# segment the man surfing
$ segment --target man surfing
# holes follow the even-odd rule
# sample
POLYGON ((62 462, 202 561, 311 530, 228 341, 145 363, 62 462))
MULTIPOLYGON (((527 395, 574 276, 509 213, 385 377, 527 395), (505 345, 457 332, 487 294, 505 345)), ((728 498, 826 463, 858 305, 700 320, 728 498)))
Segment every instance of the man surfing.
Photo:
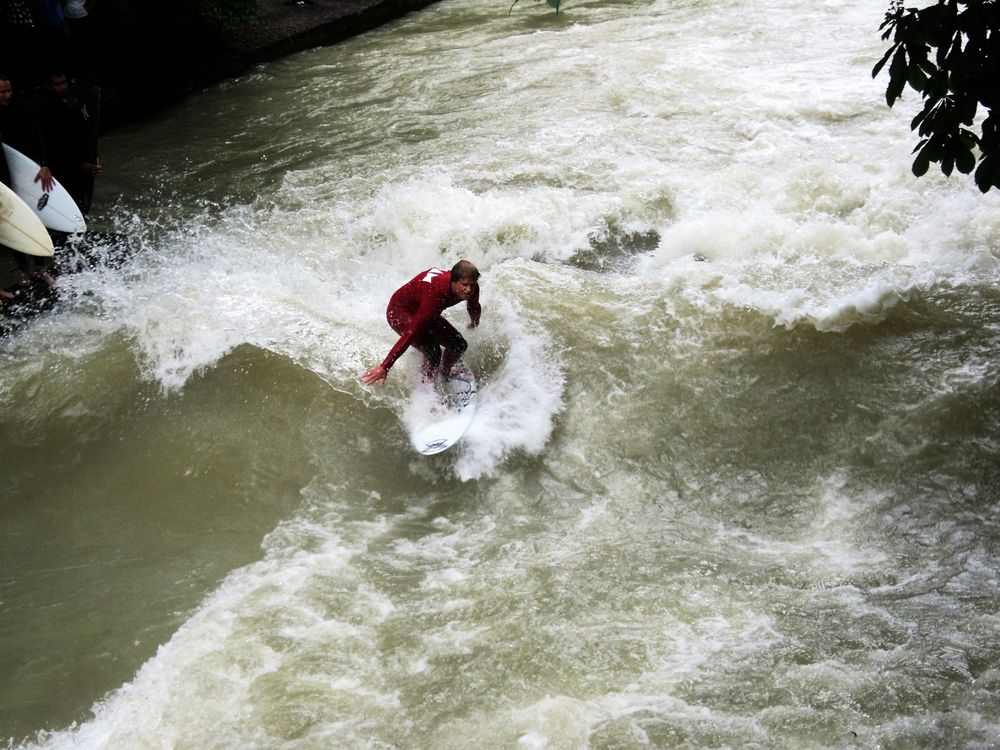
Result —
POLYGON ((478 326, 481 312, 478 281, 480 274, 475 265, 466 260, 460 260, 449 272, 434 267, 422 272, 398 289, 391 297, 386 310, 386 318, 390 326, 401 336, 381 363, 361 374, 362 383, 368 386, 378 382, 384 385, 389 370, 406 349, 411 346, 423 354, 422 374, 425 380, 431 381, 440 373, 448 374, 467 348, 467 343, 460 333, 440 315, 446 309, 465 300, 470 318, 470 329, 478 326))

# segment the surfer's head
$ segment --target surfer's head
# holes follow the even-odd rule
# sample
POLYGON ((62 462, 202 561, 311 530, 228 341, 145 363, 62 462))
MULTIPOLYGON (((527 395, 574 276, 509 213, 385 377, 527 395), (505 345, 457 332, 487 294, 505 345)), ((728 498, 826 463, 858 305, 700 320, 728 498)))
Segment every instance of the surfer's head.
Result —
POLYGON ((451 291, 462 300, 468 300, 471 296, 478 283, 480 273, 474 264, 466 260, 461 260, 454 265, 451 271, 451 291))
POLYGON ((0 106, 7 106, 11 101, 13 94, 13 89, 9 78, 0 72, 0 106))
POLYGON ((477 281, 480 275, 479 271, 473 263, 463 259, 456 263, 451 270, 451 281, 457 281, 461 279, 468 278, 477 281))

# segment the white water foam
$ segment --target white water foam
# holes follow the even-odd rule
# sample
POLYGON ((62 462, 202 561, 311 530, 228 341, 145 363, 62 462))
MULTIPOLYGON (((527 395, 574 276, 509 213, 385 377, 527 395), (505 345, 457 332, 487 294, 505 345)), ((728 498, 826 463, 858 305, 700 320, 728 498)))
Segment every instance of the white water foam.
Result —
POLYGON ((335 511, 312 521, 302 518, 279 527, 266 544, 270 549, 265 560, 232 573, 130 682, 95 705, 93 720, 60 732, 42 732, 38 746, 68 750, 78 748, 250 747, 269 742, 268 732, 283 733, 307 718, 310 695, 322 694, 327 706, 342 700, 343 721, 316 729, 311 738, 317 741, 325 734, 345 743, 364 741, 368 712, 393 714, 400 708, 393 688, 371 681, 378 672, 377 657, 371 651, 377 639, 376 626, 394 612, 391 602, 359 580, 351 559, 386 529, 378 524, 363 524, 347 527, 348 539, 335 511), (270 713, 270 693, 296 692, 300 698, 283 713, 270 713), (322 665, 324 654, 342 651, 354 643, 338 669, 332 662, 322 665))

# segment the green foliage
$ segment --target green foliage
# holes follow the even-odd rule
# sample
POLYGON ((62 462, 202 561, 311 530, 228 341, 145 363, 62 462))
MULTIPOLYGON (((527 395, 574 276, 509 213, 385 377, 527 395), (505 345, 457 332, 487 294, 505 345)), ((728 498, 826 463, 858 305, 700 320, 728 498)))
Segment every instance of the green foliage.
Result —
POLYGON ((983 193, 994 187, 1000 188, 1000 17, 998 0, 939 0, 933 5, 921 8, 904 8, 902 0, 893 0, 881 26, 883 40, 892 40, 892 44, 871 72, 874 78, 888 65, 887 105, 891 108, 908 86, 919 93, 924 101, 923 110, 911 121, 911 130, 916 130, 921 138, 914 151, 916 155, 912 168, 915 175, 921 176, 927 172, 931 162, 938 163, 942 172, 949 176, 956 167, 963 175, 975 171, 975 182, 983 193), (987 114, 977 133, 973 128, 981 104, 987 114))
MULTIPOLYGON (((558 13, 560 8, 560 4, 561 0, 546 0, 546 4, 553 9, 558 13)), ((509 15, 519 0, 514 0, 508 12, 508 16, 509 15)))
POLYGON ((216 28, 224 30, 230 30, 257 19, 257 0, 186 0, 194 14, 203 19, 216 28))

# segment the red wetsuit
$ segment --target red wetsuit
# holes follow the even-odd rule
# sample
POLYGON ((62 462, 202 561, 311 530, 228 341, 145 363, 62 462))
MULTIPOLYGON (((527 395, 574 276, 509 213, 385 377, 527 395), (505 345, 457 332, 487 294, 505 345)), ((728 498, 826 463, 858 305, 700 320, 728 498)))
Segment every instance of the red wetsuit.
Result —
MULTIPOLYGON (((386 373, 407 348, 411 346, 420 351, 431 366, 437 367, 441 359, 440 347, 444 347, 456 361, 467 347, 465 340, 453 326, 440 315, 445 310, 463 300, 451 291, 451 271, 432 268, 422 272, 397 290, 392 296, 387 306, 386 317, 389 325, 401 336, 381 364, 386 373)), ((475 284, 471 297, 467 301, 467 307, 473 327, 478 325, 481 312, 479 301, 479 285, 475 284)))

